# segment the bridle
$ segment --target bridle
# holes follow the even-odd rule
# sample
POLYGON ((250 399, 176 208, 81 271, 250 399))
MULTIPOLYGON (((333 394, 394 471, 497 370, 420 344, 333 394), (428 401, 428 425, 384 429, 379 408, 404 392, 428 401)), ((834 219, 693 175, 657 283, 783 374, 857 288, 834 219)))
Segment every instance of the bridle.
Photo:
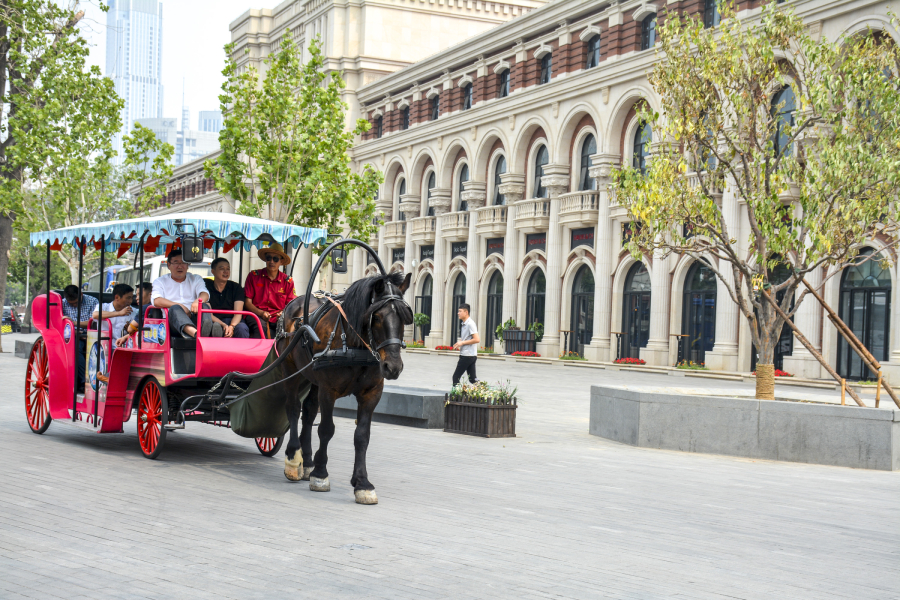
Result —
POLYGON ((399 316, 395 302, 402 302, 411 312, 411 308, 402 296, 395 294, 393 286, 389 281, 385 281, 388 288, 388 294, 376 300, 374 298, 372 305, 369 310, 370 312, 368 323, 368 334, 370 350, 375 354, 381 363, 381 358, 377 351, 388 346, 398 345, 406 349, 406 344, 402 339, 394 338, 388 338, 376 346, 373 335, 373 321, 375 313, 379 311, 385 304, 390 304, 392 311, 399 316))

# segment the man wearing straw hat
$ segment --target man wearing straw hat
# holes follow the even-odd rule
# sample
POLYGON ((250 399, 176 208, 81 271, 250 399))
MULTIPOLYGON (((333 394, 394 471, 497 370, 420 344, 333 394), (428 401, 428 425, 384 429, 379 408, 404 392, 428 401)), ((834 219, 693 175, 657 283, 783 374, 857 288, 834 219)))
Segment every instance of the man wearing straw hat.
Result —
POLYGON ((296 297, 293 280, 285 273, 280 271, 280 266, 290 264, 291 260, 290 256, 285 253, 282 246, 277 243, 270 243, 265 245, 258 250, 258 257, 265 262, 266 268, 252 271, 247 276, 244 288, 246 308, 261 318, 266 335, 270 338, 274 337, 276 325, 278 319, 289 302, 296 297))

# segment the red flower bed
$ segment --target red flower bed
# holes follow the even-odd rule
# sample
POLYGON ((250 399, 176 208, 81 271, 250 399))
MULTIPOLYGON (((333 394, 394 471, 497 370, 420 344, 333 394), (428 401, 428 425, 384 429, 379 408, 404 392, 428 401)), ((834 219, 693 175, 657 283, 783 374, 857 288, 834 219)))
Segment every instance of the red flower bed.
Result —
POLYGON ((645 365, 646 361, 642 359, 638 358, 621 358, 614 360, 615 365, 616 364, 643 365, 645 365))
MULTIPOLYGON (((774 372, 774 376, 777 377, 793 377, 793 374, 791 374, 787 372, 780 369, 775 369, 774 372)), ((756 371, 752 371, 752 375, 756 376, 756 371)))
POLYGON ((440 345, 442 346, 437 346, 436 345, 435 350, 453 350, 452 346, 440 345))
POLYGON ((510 355, 514 356, 525 357, 538 357, 542 356, 539 353, 531 351, 516 351, 518 352, 514 352, 510 355))

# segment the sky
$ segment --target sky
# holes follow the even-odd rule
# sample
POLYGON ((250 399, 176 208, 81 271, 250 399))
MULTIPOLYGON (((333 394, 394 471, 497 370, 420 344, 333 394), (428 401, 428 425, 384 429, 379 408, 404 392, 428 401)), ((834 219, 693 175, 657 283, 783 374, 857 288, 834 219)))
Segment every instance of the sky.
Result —
MULTIPOLYGON (((229 24, 250 8, 274 8, 280 0, 162 0, 163 8, 162 80, 164 86, 163 117, 181 117, 182 87, 184 82, 184 105, 190 108, 191 128, 197 129, 199 110, 219 110, 218 96, 223 82, 224 55, 223 46, 230 41, 229 24)), ((97 0, 80 3, 85 12, 82 30, 91 47, 90 64, 97 64, 103 72, 105 66, 106 14, 100 10, 97 0)))

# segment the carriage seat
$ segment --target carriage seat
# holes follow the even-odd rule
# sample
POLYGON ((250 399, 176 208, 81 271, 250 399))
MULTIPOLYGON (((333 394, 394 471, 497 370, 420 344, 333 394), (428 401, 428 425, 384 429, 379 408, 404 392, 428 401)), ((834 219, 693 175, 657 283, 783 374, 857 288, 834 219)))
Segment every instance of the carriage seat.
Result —
POLYGON ((189 338, 172 336, 169 343, 172 350, 172 361, 173 371, 178 374, 193 374, 196 370, 196 338, 187 337, 189 338))

